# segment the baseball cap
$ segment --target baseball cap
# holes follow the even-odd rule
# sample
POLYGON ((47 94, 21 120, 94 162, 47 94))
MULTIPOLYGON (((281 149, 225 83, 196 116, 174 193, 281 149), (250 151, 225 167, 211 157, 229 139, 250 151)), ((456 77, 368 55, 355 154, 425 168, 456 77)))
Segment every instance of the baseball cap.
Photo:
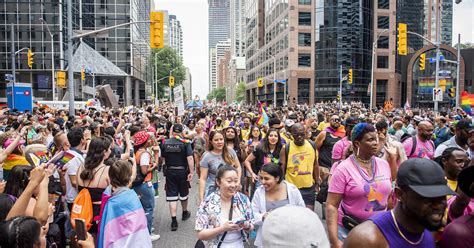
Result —
POLYGON ((358 124, 358 120, 356 118, 352 117, 348 117, 344 122, 343 125, 346 126, 356 126, 354 125, 358 124))
POLYGON ((285 121, 285 126, 290 127, 294 125, 295 124, 294 120, 288 119, 286 120, 285 121))
POLYGON ((421 196, 428 198, 438 197, 456 194, 447 185, 443 169, 435 161, 423 158, 414 158, 405 161, 401 164, 397 174, 397 186, 407 186, 421 196))
POLYGON ((456 127, 457 128, 465 130, 469 132, 469 131, 474 130, 474 125, 471 119, 465 118, 463 118, 457 122, 456 127))
POLYGON ((457 181, 458 181, 458 186, 462 191, 464 193, 470 197, 470 198, 474 198, 474 189, 471 188, 471 186, 474 182, 474 166, 470 166, 465 168, 459 173, 457 181))
POLYGON ((270 212, 263 225, 262 230, 263 247, 308 247, 329 248, 330 246, 324 227, 316 213, 304 207, 298 206, 284 206, 270 212))
POLYGON ((172 131, 175 133, 182 133, 183 131, 183 126, 180 124, 174 124, 173 127, 172 131))

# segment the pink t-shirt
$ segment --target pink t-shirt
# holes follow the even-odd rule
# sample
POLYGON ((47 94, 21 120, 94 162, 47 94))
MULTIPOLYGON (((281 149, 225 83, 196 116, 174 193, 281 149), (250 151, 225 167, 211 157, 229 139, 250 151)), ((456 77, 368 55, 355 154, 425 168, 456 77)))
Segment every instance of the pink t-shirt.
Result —
MULTIPOLYGON (((389 165, 386 161, 376 157, 374 157, 375 161, 374 171, 375 175, 373 182, 367 182, 361 175, 357 167, 353 162, 351 156, 340 163, 334 171, 329 186, 328 192, 332 193, 343 194, 341 204, 349 215, 363 221, 377 213, 387 209, 387 200, 392 190, 392 186, 391 173, 389 165)), ((339 213, 338 224, 342 226, 342 219, 343 213, 340 206, 338 210, 339 213)), ((366 169, 361 168, 362 172, 368 178, 366 169)))
POLYGON ((332 159, 335 160, 340 160, 344 158, 344 155, 347 150, 350 146, 351 145, 351 141, 348 140, 347 136, 342 139, 336 142, 333 147, 332 154, 332 159))
POLYGON ((410 155, 410 154, 412 150, 413 142, 413 138, 409 138, 403 142, 403 146, 405 150, 406 154, 408 158, 422 158, 433 159, 435 149, 433 141, 429 140, 425 142, 421 141, 416 135, 417 142, 415 150, 411 156, 410 155))
MULTIPOLYGON (((450 221, 454 221, 452 220, 456 219, 452 217, 451 212, 451 206, 454 201, 458 196, 453 196, 447 201, 448 207, 448 219, 449 217, 450 221)), ((474 199, 471 199, 471 200, 468 205, 464 210, 463 215, 468 215, 472 213, 474 209, 474 199)))

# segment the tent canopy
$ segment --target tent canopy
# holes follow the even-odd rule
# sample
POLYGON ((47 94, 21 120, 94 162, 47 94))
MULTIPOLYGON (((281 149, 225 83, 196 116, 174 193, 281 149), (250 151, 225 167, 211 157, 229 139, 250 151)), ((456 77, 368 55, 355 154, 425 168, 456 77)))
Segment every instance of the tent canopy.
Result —
POLYGON ((192 108, 190 109, 197 108, 202 108, 203 106, 203 104, 199 101, 195 101, 193 100, 189 102, 188 103, 186 106, 186 108, 192 108))

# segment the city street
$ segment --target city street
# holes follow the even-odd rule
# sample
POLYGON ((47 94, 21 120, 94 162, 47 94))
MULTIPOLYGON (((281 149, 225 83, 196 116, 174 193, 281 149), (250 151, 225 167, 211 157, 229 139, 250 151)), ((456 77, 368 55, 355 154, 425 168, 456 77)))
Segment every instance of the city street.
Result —
MULTIPOLYGON (((197 240, 197 236, 194 228, 196 213, 198 206, 198 182, 197 175, 194 176, 189 201, 189 209, 191 212, 191 218, 185 222, 181 221, 181 207, 178 203, 178 213, 177 217, 179 226, 178 231, 172 232, 170 228, 171 223, 171 219, 168 205, 165 198, 164 185, 165 180, 160 172, 161 182, 159 187, 160 197, 156 201, 154 221, 155 233, 160 234, 161 238, 157 241, 153 242, 153 247, 164 247, 187 248, 194 247, 197 240)), ((316 203, 316 213, 320 216, 322 216, 321 207, 320 203, 316 203)), ((246 247, 253 247, 253 240, 251 240, 251 245, 246 245, 246 247)), ((323 219, 323 226, 326 228, 326 223, 323 219)))

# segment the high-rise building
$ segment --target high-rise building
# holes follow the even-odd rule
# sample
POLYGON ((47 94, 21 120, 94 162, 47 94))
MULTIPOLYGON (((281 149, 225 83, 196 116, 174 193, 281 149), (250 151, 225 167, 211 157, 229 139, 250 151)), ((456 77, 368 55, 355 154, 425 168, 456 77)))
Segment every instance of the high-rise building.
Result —
POLYGON ((277 105, 281 106, 284 101, 284 95, 287 91, 287 99, 290 105, 301 103, 312 103, 314 99, 314 68, 315 62, 314 45, 315 1, 307 0, 277 0, 273 1, 255 0, 247 0, 246 5, 246 57, 247 99, 253 102, 260 101, 274 104, 274 88, 276 88, 277 105), (286 79, 286 83, 279 83, 274 86, 273 79, 281 81, 286 79), (258 87, 258 79, 263 79, 264 87, 258 87))
POLYGON ((236 89, 238 84, 245 82, 245 57, 232 57, 229 63, 229 70, 228 83, 225 87, 226 89, 226 98, 227 102, 232 102, 237 99, 236 98, 236 89))
MULTIPOLYGON (((10 23, 14 23, 16 29, 15 36, 15 51, 25 47, 31 48, 35 54, 33 68, 29 69, 26 65, 26 56, 23 52, 17 55, 16 61, 17 82, 31 82, 33 87, 33 96, 35 100, 52 99, 52 91, 51 60, 54 56, 55 70, 66 69, 67 63, 65 53, 68 49, 67 44, 66 1, 37 1, 19 0, 17 1, 3 1, 0 6, 0 74, 11 73, 10 40, 11 34, 10 23), (51 40, 47 26, 53 35, 54 54, 51 50, 51 40), (40 21, 40 17, 44 20, 44 24, 40 21)), ((79 47, 78 42, 83 42, 93 48, 127 75, 123 77, 103 75, 96 75, 94 79, 97 85, 102 84, 109 84, 122 101, 131 104, 133 100, 137 105, 140 100, 144 100, 146 95, 145 86, 148 77, 146 68, 150 51, 149 44, 149 25, 144 23, 113 29, 105 35, 98 35, 94 37, 87 37, 80 40, 75 40, 74 49, 79 47), (134 89, 132 93, 132 84, 134 89)), ((72 6, 73 12, 72 18, 73 30, 95 30, 132 21, 149 21, 150 2, 137 0, 115 0, 111 1, 87 0, 74 1, 72 6)), ((81 86, 92 86, 92 77, 87 77, 85 82, 81 83, 79 79, 79 71, 75 71, 75 93, 76 100, 81 100, 81 86)), ((82 65, 91 68, 92 72, 101 65, 96 64, 82 65)), ((3 83, 0 87, 0 96, 5 96, 5 86, 3 83)), ((58 94, 58 99, 62 99, 62 94, 58 94)))
POLYGON ((315 62, 315 101, 320 101, 335 100, 340 87, 340 78, 348 74, 350 68, 353 74, 353 80, 350 85, 347 81, 343 82, 342 93, 342 97, 343 101, 358 100, 368 103, 369 99, 367 91, 371 76, 372 26, 373 21, 372 0, 366 0, 356 1, 354 0, 325 0, 316 2, 316 24, 315 51, 316 55, 315 62))
POLYGON ((219 42, 226 42, 230 37, 230 17, 229 19, 230 11, 230 0, 208 0, 208 29, 209 59, 209 91, 211 91, 217 87, 217 70, 218 58, 216 57, 218 52, 216 48, 219 42))
POLYGON ((177 19, 176 15, 172 15, 166 10, 157 10, 158 12, 162 12, 163 14, 164 23, 163 27, 164 31, 163 30, 164 36, 164 45, 173 48, 177 53, 183 61, 183 34, 181 24, 179 20, 177 19))
POLYGON ((208 10, 208 22, 209 28, 208 32, 209 48, 214 48, 219 41, 225 41, 229 39, 230 27, 230 20, 229 16, 230 12, 230 0, 208 0, 209 9, 208 10))
POLYGON ((231 50, 231 56, 236 57, 244 57, 245 55, 245 0, 230 0, 230 28, 231 50))
POLYGON ((215 47, 210 49, 210 86, 209 91, 211 91, 217 87, 219 86, 218 83, 218 72, 219 74, 218 68, 220 59, 224 57, 226 52, 230 50, 230 39, 225 40, 227 41, 219 41, 215 46, 215 47))

